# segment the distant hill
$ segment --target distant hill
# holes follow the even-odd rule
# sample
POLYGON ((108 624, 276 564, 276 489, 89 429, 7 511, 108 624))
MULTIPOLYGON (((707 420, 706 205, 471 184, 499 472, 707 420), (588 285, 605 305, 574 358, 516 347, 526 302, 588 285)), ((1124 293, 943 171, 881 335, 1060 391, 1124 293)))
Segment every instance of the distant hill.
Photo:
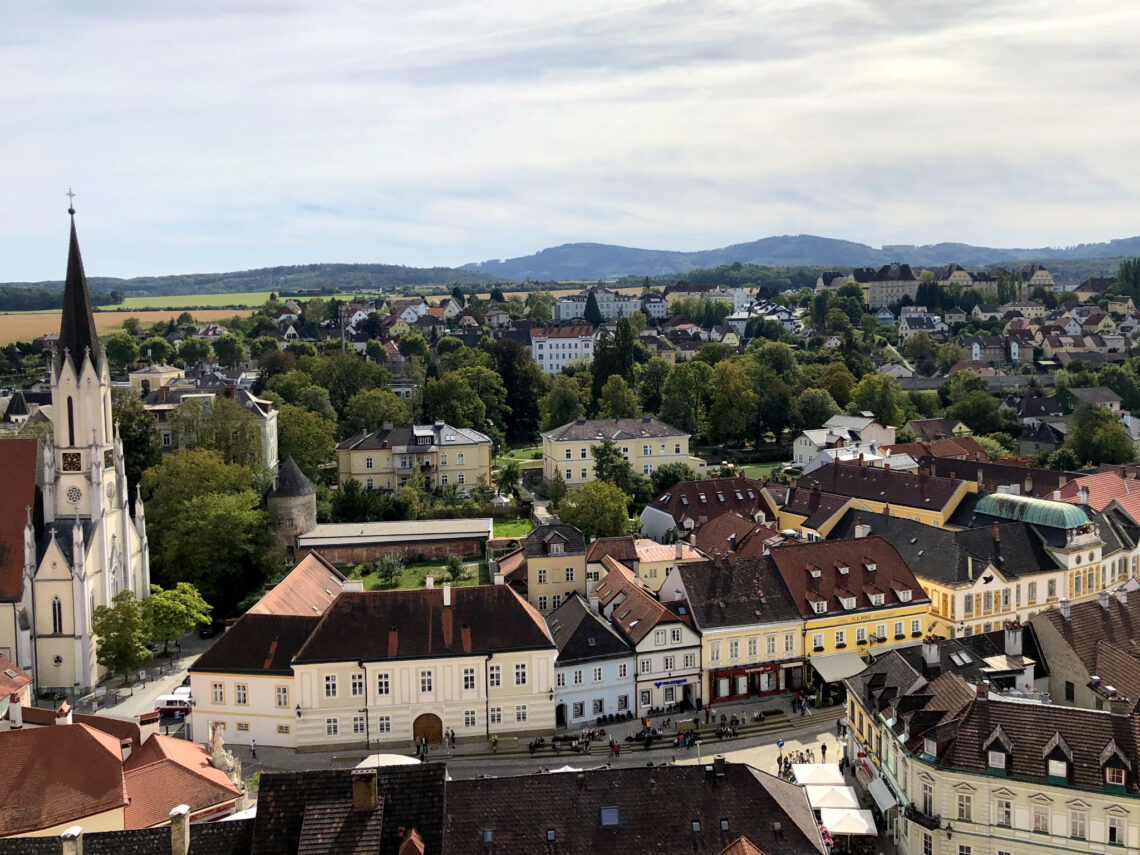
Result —
POLYGON ((531 256, 466 264, 460 269, 515 280, 529 279, 543 281, 590 280, 627 276, 657 276, 686 273, 692 270, 739 263, 781 267, 802 266, 876 266, 897 261, 925 267, 939 267, 953 261, 968 267, 985 267, 1004 263, 1084 258, 1105 259, 1140 254, 1140 236, 1066 248, 1004 249, 953 243, 926 245, 884 245, 880 250, 864 244, 809 235, 771 237, 716 249, 688 252, 644 249, 594 243, 573 243, 545 249, 531 256))
MULTIPOLYGON (((126 296, 153 296, 268 291, 283 293, 329 289, 345 291, 376 288, 392 289, 411 286, 491 283, 502 279, 483 273, 442 267, 420 268, 380 264, 313 264, 266 268, 236 272, 128 278, 89 277, 90 288, 105 292, 120 291, 126 296)), ((0 288, 5 285, 60 291, 64 281, 30 283, 0 283, 0 288)))

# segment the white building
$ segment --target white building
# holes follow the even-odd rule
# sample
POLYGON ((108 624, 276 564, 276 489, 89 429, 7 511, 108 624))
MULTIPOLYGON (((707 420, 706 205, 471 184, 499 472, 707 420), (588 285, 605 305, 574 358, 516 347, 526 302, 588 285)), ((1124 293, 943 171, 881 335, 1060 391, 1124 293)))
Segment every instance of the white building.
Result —
POLYGON ((583 318, 590 294, 593 293, 603 321, 626 317, 643 308, 642 297, 635 295, 625 295, 603 287, 596 286, 587 289, 579 294, 560 298, 555 304, 554 317, 555 321, 567 321, 583 318))
POLYGON ((595 342, 593 329, 587 325, 573 326, 551 327, 531 329, 531 351, 534 359, 545 373, 556 376, 568 365, 575 363, 590 363, 593 359, 595 342))
POLYGON ((612 715, 624 717, 633 710, 636 685, 634 652, 628 641, 592 608, 589 602, 579 594, 574 594, 547 617, 548 628, 558 650, 555 666, 555 713, 557 726, 574 729, 595 724, 599 717, 612 715))
POLYGON ((806 430, 793 441, 793 458, 796 465, 803 466, 815 459, 823 450, 839 446, 866 444, 878 446, 895 444, 896 427, 890 426, 883 426, 869 413, 862 413, 858 416, 836 415, 828 419, 821 428, 806 430))

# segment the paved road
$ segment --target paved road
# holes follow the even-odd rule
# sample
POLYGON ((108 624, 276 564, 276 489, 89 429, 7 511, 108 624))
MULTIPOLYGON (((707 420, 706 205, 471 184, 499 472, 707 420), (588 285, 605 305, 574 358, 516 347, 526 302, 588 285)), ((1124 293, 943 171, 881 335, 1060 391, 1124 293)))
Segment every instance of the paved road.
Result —
MULTIPOLYGON (((145 684, 137 683, 130 689, 120 690, 120 699, 118 703, 98 709, 96 714, 118 718, 137 719, 141 714, 153 711, 156 698, 164 694, 169 694, 180 685, 187 674, 188 667, 206 650, 213 644, 216 639, 204 640, 198 638, 196 633, 192 633, 180 640, 181 649, 172 659, 158 660, 168 667, 165 674, 156 680, 148 680, 145 684)), ((117 678, 109 686, 119 685, 117 678)))

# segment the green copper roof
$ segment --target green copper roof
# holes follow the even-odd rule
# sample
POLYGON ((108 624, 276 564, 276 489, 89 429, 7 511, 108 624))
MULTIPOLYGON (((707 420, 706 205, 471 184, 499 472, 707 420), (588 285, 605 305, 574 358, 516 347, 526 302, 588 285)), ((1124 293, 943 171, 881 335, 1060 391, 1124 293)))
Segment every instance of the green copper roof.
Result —
POLYGON ((1036 498, 1027 496, 994 493, 982 497, 977 504, 974 512, 1011 520, 1023 521, 1028 523, 1063 529, 1074 529, 1089 523, 1087 516, 1077 505, 1070 503, 1036 498))

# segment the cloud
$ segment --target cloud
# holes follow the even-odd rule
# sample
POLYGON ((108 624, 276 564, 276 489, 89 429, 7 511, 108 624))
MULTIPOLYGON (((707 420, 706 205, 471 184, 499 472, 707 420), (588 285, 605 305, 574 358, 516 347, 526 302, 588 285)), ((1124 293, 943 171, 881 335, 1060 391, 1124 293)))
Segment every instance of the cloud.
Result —
POLYGON ((0 161, 6 165, 0 212, 0 280, 60 278, 63 264, 65 188, 77 189, 86 259, 93 276, 174 273, 320 261, 372 261, 435 265, 530 253, 575 239, 679 249, 707 248, 779 233, 815 233, 873 243, 960 241, 998 245, 1073 244, 1136 233, 1140 182, 1132 168, 1140 136, 1140 114, 1128 108, 1140 79, 1140 9, 1126 0, 971 2, 932 0, 708 0, 704 2, 451 0, 404 3, 206 2, 182 6, 113 0, 96 5, 57 2, 0 11, 0 161))

